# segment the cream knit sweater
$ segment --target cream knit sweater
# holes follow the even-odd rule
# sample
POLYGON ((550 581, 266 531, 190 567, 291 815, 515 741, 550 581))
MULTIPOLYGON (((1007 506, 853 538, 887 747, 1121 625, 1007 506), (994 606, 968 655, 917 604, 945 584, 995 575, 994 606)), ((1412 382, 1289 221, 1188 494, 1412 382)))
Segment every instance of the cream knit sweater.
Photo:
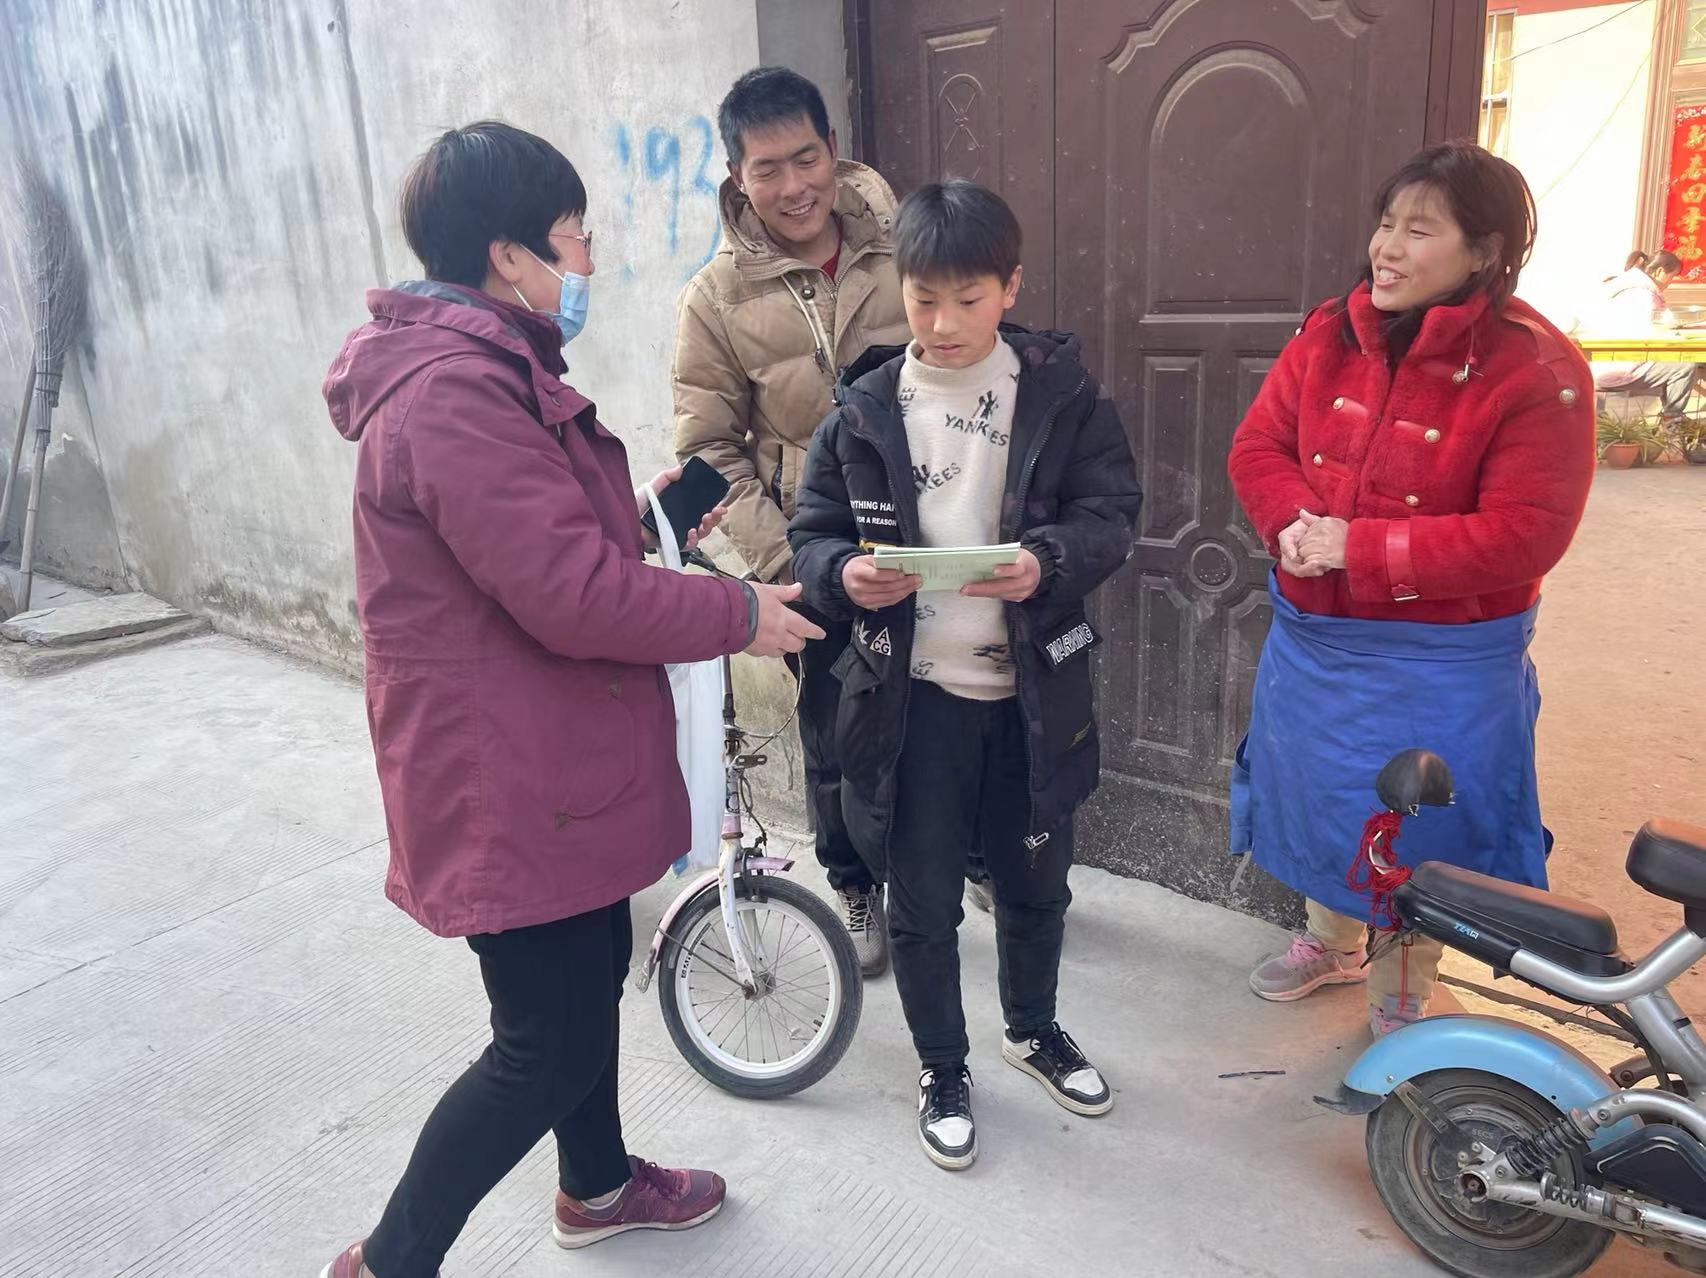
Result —
MULTIPOLYGON (((943 369, 923 363, 915 345, 909 347, 899 381, 898 394, 913 466, 921 532, 926 546, 964 546, 992 544, 998 537, 1020 362, 1012 347, 999 338, 989 356, 967 369, 943 369)), ((996 700, 1014 696, 1014 675, 1003 602, 998 600, 967 598, 949 590, 916 595, 917 625, 911 674, 965 699, 996 700)))

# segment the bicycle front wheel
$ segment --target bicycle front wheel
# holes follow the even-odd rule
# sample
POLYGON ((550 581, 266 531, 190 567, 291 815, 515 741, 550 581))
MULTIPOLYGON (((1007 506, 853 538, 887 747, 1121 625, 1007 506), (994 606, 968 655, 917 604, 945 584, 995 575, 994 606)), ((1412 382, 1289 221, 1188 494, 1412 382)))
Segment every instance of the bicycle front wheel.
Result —
POLYGON ((691 900, 678 917, 661 955, 660 1006, 673 1042, 698 1073, 730 1093, 749 1098, 774 1098, 794 1094, 819 1081, 838 1063, 852 1041, 862 1009, 863 985, 852 943, 836 914, 807 887, 765 874, 749 880, 748 893, 737 902, 736 915, 759 959, 754 974, 758 989, 749 993, 737 980, 715 884, 691 900))

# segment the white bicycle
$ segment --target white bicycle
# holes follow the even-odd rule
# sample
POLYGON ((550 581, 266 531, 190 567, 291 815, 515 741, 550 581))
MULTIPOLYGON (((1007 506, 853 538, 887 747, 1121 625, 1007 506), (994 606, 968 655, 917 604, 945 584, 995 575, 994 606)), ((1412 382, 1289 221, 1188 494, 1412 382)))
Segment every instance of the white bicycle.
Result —
POLYGON ((635 984, 643 993, 657 975, 660 1005, 672 1041, 695 1070, 722 1089, 750 1099, 793 1095, 822 1079, 835 1067, 852 1042, 862 1010, 863 982, 852 941, 836 913, 810 889, 783 876, 795 862, 767 854, 768 833, 753 811, 747 771, 767 762, 761 750, 788 725, 748 748, 749 734, 736 723, 733 689, 725 656, 724 732, 725 796, 719 865, 690 884, 664 913, 635 984), (757 830, 749 844, 744 827, 748 817, 757 830))

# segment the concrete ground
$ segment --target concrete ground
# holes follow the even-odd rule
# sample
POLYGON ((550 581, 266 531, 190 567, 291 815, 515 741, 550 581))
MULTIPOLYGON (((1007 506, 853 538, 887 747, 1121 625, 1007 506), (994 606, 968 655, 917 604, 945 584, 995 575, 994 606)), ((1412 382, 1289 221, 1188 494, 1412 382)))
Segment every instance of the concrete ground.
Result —
MULTIPOLYGON (((431 938, 381 898, 384 833, 359 690, 337 678, 221 637, 204 637, 53 676, 0 682, 0 1275, 16 1278, 238 1274, 306 1278, 374 1222, 429 1106, 486 1041, 476 966, 464 946, 431 938)), ((546 1236, 553 1152, 538 1148, 475 1214, 446 1267, 449 1275, 650 1275, 671 1267, 706 1275, 1293 1275, 1400 1278, 1436 1272, 1397 1233, 1373 1194, 1364 1164, 1361 1123, 1315 1106, 1366 1040, 1359 994, 1342 990, 1289 1008, 1261 1004, 1244 989, 1248 968, 1285 939, 1276 928, 1139 883, 1079 870, 1063 979, 1063 1018, 1119 1088, 1117 1109, 1100 1122, 1072 1118, 999 1060, 991 921, 974 915, 963 936, 983 1158, 963 1176, 935 1170, 916 1147, 913 1064, 890 978, 870 984, 861 1031, 839 1070, 803 1096, 769 1104, 737 1101, 700 1081, 670 1047, 653 997, 630 995, 625 1022, 625 1115, 632 1147, 650 1158, 718 1167, 733 1185, 729 1210, 694 1234, 630 1236, 566 1256, 546 1236)), ((1619 1242, 1595 1274, 1657 1275, 1659 1263, 1619 1242)), ((674 889, 666 883, 636 899, 636 933, 643 939, 674 889)), ((810 861, 798 873, 824 890, 810 861)))

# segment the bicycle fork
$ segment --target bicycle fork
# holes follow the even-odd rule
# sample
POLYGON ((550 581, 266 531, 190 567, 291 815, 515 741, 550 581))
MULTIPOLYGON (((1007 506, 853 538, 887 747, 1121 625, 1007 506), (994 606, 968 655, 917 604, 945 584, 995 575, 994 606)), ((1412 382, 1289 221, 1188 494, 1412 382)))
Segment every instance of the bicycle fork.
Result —
POLYGON ((752 922, 738 911, 740 881, 752 873, 785 873, 795 865, 792 859, 767 856, 744 847, 741 792, 743 772, 749 761, 740 754, 741 741, 731 733, 728 743, 727 780, 718 867, 698 877, 677 897, 660 920, 645 961, 634 983, 640 992, 646 991, 655 975, 665 942, 672 939, 683 945, 683 938, 672 934, 677 920, 688 905, 707 889, 718 892, 722 924, 734 970, 729 974, 751 998, 762 993, 756 973, 765 967, 764 948, 752 922))
POLYGON ((745 755, 745 735, 736 723, 730 658, 722 658, 724 681, 724 720, 725 798, 717 868, 698 877, 673 901, 660 920, 646 958, 634 983, 639 991, 646 992, 655 975, 666 940, 683 946, 683 938, 674 934, 675 924, 687 906, 707 890, 717 890, 722 924, 734 970, 726 974, 736 981, 750 998, 764 994, 757 973, 766 967, 762 941, 750 916, 744 921, 738 906, 742 884, 751 874, 784 873, 793 868, 794 860, 764 855, 762 835, 751 850, 744 845, 743 797, 745 769, 765 762, 764 755, 745 755))
POLYGON ((645 993, 654 978, 666 941, 675 940, 679 946, 686 943, 675 931, 678 918, 703 891, 716 890, 719 896, 723 928, 735 966, 731 975, 751 995, 758 994, 754 963, 762 967, 763 957, 757 946, 749 941, 736 906, 739 898, 738 881, 748 873, 786 873, 796 864, 792 859, 748 854, 737 839, 725 840, 717 869, 699 876, 682 891, 664 913, 655 932, 647 955, 635 980, 636 989, 645 993))

